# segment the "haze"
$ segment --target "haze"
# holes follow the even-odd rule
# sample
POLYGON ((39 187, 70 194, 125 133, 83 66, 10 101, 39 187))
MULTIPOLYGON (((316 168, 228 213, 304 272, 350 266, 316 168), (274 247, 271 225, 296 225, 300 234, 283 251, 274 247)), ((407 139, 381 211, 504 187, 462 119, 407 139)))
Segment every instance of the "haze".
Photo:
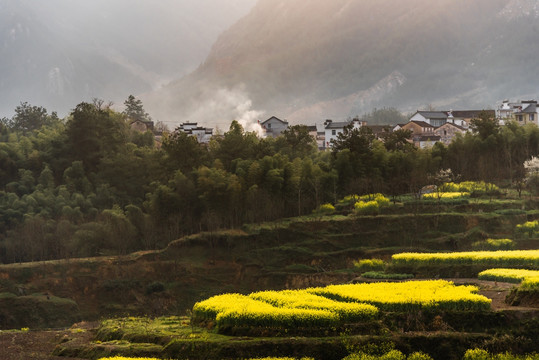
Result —
POLYGON ((15 107, 21 102, 26 101, 34 105, 44 106, 50 111, 58 111, 61 116, 65 115, 81 101, 90 101, 94 97, 121 104, 129 94, 138 94, 150 91, 195 69, 205 58, 219 34, 228 28, 251 9, 256 0, 124 0, 104 1, 49 0, 45 1, 15 0, 0 0, 0 44, 2 51, 0 62, 0 116, 11 116, 15 107))

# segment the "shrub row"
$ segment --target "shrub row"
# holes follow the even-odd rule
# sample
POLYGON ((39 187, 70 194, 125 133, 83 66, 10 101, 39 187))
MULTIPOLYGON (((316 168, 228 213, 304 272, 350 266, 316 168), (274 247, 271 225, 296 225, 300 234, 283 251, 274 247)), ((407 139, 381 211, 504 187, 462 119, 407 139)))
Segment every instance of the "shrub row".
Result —
POLYGON ((515 250, 511 251, 480 251, 464 252, 442 253, 400 253, 392 255, 392 262, 396 265, 484 265, 491 266, 539 268, 539 250, 515 250))
POLYGON ((528 290, 539 290, 539 271, 534 270, 514 269, 496 268, 498 269, 490 269, 479 273, 478 278, 482 280, 499 281, 515 283, 521 283, 521 289, 528 290))

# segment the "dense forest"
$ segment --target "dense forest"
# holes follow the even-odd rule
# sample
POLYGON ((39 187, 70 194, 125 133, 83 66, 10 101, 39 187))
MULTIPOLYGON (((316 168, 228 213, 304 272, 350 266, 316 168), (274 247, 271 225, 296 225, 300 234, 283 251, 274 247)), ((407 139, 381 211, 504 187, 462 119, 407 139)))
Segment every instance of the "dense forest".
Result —
POLYGON ((523 187, 524 161, 539 153, 539 129, 534 125, 519 126, 513 122, 500 128, 494 119, 482 116, 472 122, 472 132, 457 138, 448 148, 439 143, 429 149, 418 149, 407 142, 407 132, 388 133, 384 139, 376 139, 368 128, 348 129, 335 141, 331 150, 320 152, 305 126, 292 126, 278 138, 258 138, 255 133, 246 132, 238 122, 233 120, 228 131, 213 138, 209 145, 201 145, 192 137, 180 132, 165 132, 158 143, 151 132, 142 133, 131 129, 128 122, 135 116, 148 116, 142 111, 142 104, 130 97, 123 112, 114 111, 103 102, 79 103, 65 120, 41 107, 22 102, 11 119, 3 118, 0 123, 0 262, 6 263, 127 253, 138 250, 162 248, 170 241, 191 233, 240 226, 245 223, 309 214, 325 203, 334 203, 345 195, 379 192, 394 196, 406 193, 417 194, 422 187, 440 181, 441 170, 451 169, 453 180, 486 180, 502 185, 523 187))

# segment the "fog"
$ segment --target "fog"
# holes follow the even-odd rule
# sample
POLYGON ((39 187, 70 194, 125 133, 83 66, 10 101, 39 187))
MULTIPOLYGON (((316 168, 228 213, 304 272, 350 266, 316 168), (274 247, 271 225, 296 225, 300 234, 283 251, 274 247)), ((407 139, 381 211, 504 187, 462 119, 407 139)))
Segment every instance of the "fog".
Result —
POLYGON ((12 117, 14 108, 21 102, 43 106, 64 116, 79 103, 97 98, 114 102, 119 107, 130 94, 137 95, 151 91, 194 70, 206 58, 212 45, 221 33, 250 11, 256 0, 96 0, 92 1, 62 0, 35 1, 29 0, 0 0, 0 46, 2 50, 0 61, 0 116, 12 117))

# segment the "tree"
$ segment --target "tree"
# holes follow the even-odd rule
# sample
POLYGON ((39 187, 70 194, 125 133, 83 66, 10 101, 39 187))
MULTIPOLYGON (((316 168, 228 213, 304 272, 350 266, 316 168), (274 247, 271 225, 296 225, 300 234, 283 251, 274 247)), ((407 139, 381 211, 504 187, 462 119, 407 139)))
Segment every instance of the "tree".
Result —
POLYGON ((374 108, 374 110, 370 113, 363 115, 360 120, 368 122, 370 124, 399 124, 407 122, 408 119, 398 110, 394 108, 390 107, 388 108, 384 108, 380 109, 374 108))
POLYGON ((382 135, 385 148, 389 151, 400 151, 407 152, 414 151, 416 148, 410 140, 412 134, 411 130, 400 129, 392 132, 390 131, 386 132, 382 135))
POLYGON ((526 172, 526 176, 525 181, 527 186, 529 190, 535 194, 539 194, 539 158, 534 156, 530 159, 524 162, 524 167, 526 172))
POLYGON ((124 114, 132 120, 137 120, 145 122, 152 120, 148 113, 146 113, 143 107, 142 101, 140 99, 136 99, 133 95, 130 95, 124 103, 125 107, 124 114))
POLYGON ((178 130, 171 134, 164 134, 162 147, 168 156, 167 163, 175 169, 179 169, 186 174, 204 164, 207 153, 206 148, 199 144, 195 136, 189 135, 182 131, 178 130))
POLYGON ((296 157, 305 157, 312 153, 316 148, 316 140, 309 133, 308 127, 304 125, 294 125, 285 130, 279 138, 277 144, 281 149, 280 151, 290 156, 292 159, 296 157))
POLYGON ((9 122, 10 127, 15 130, 25 132, 36 130, 55 121, 59 120, 55 112, 53 112, 49 117, 47 110, 40 106, 31 106, 26 102, 24 102, 15 108, 15 114, 9 122))
POLYGON ((124 122, 110 110, 99 109, 95 105, 83 102, 76 107, 71 114, 71 119, 68 121, 66 131, 68 138, 68 142, 73 160, 82 160, 87 171, 95 171, 101 159, 108 154, 112 154, 122 145, 126 143, 127 137, 127 128, 124 122))
POLYGON ((477 117, 471 120, 470 127, 474 134, 478 134, 482 140, 486 140, 489 136, 499 134, 500 127, 497 119, 496 119, 489 114, 489 112, 482 110, 477 117))
POLYGON ((256 147, 259 142, 259 140, 254 132, 245 132, 243 126, 238 122, 235 119, 231 124, 228 132, 225 133, 223 137, 216 140, 211 146, 211 151, 214 157, 222 162, 226 170, 233 171, 232 166, 234 160, 241 159, 252 159, 257 158, 259 154, 256 147))
POLYGON ((346 191, 362 191, 361 186, 357 180, 360 178, 370 181, 379 164, 375 164, 373 152, 375 137, 371 129, 366 127, 354 128, 353 125, 347 125, 342 133, 338 134, 337 139, 332 140, 332 153, 334 157, 336 167, 339 173, 339 182, 342 190, 346 191))

